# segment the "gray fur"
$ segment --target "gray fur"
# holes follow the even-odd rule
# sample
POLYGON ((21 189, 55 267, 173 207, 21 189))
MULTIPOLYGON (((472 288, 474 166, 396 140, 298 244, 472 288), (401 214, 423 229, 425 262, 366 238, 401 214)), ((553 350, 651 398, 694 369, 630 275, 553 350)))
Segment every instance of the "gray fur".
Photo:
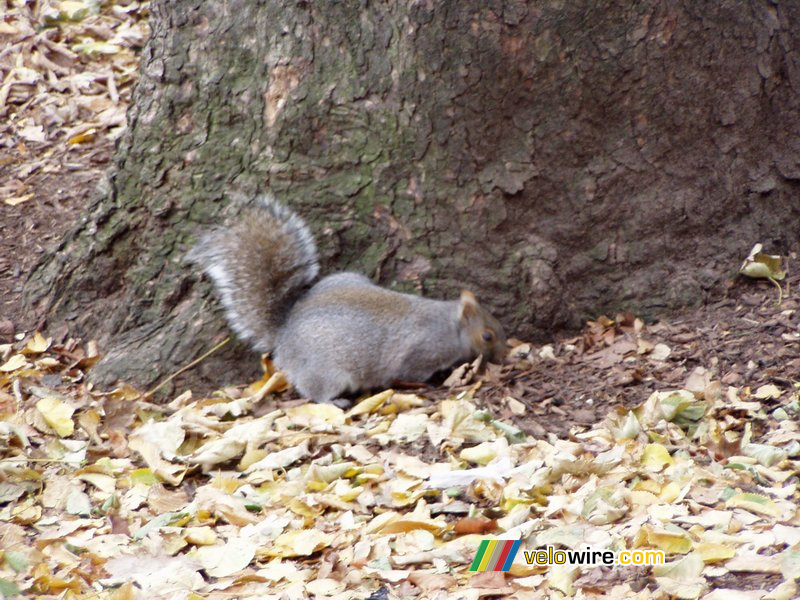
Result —
POLYGON ((263 198, 256 209, 234 225, 207 233, 189 255, 191 260, 200 264, 215 284, 232 328, 258 351, 272 351, 275 362, 301 394, 319 402, 333 402, 345 393, 390 386, 394 380, 426 381, 435 372, 481 353, 494 357, 501 355, 506 340, 500 324, 476 302, 473 295, 464 292, 460 301, 438 301, 384 289, 357 273, 342 273, 326 276, 310 287, 319 272, 316 246, 308 227, 298 215, 270 198, 263 198))
POLYGON ((270 195, 258 198, 255 208, 249 210, 234 224, 212 230, 203 235, 187 256, 188 260, 198 264, 214 283, 232 329, 261 353, 274 350, 276 333, 294 301, 315 281, 319 272, 317 248, 312 234, 303 220, 294 212, 279 203, 270 195), (267 238, 284 243, 261 249, 259 244, 267 238))

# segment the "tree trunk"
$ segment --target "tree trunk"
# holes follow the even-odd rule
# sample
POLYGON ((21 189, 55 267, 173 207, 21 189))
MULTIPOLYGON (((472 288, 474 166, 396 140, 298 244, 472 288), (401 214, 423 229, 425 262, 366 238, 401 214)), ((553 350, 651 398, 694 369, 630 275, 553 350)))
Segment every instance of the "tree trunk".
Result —
MULTIPOLYGON (((627 307, 645 315, 701 301, 710 288, 732 275, 755 241, 773 252, 785 251, 799 231, 800 130, 800 3, 738 0, 705 3, 608 0, 355 2, 154 0, 152 7, 152 37, 145 50, 127 132, 118 150, 107 186, 54 256, 38 266, 27 286, 27 304, 55 323, 67 319, 82 336, 99 337, 107 355, 95 372, 105 384, 118 376, 145 386, 195 357, 228 332, 215 297, 183 258, 198 231, 242 207, 227 196, 269 190, 306 217, 316 234, 327 269, 358 269, 383 284, 436 297, 454 297, 461 287, 473 289, 515 335, 526 337, 606 311, 627 307)), ((239 345, 208 360, 192 374, 217 386, 256 368, 257 360, 239 345)))

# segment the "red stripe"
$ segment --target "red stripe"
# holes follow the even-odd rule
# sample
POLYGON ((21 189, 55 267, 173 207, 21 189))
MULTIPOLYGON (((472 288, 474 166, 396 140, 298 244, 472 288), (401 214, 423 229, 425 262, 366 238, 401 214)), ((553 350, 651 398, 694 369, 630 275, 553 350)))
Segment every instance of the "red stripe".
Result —
POLYGON ((512 540, 508 540, 504 542, 504 546, 501 552, 501 554, 493 570, 496 571, 502 571, 507 557, 513 545, 514 541, 512 540))

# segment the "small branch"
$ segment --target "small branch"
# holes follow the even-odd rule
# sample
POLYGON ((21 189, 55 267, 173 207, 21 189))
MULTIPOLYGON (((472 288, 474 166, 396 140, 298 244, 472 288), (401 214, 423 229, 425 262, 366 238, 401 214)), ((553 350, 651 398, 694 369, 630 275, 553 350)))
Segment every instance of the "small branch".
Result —
POLYGON ((166 385, 179 375, 192 368, 231 341, 231 337, 227 337, 227 338, 196 359, 179 369, 165 379, 155 387, 145 393, 143 397, 146 398, 150 398, 153 394, 166 385))
POLYGON ((782 287, 778 281, 771 277, 766 278, 775 285, 778 289, 779 295, 777 303, 778 306, 781 305, 783 296, 783 291, 782 287))

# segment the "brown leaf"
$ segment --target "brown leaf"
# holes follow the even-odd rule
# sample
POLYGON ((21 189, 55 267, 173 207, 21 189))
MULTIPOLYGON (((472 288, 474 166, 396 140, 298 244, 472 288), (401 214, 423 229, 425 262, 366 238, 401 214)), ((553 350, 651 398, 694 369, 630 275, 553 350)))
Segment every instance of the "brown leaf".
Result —
POLYGON ((458 534, 484 534, 495 530, 497 526, 496 520, 484 518, 485 517, 466 517, 455 522, 453 528, 454 532, 458 534))
POLYGON ((456 580, 453 576, 446 574, 428 573, 418 572, 414 572, 409 575, 408 580, 413 583, 424 592, 427 593, 449 589, 456 584, 456 580))

